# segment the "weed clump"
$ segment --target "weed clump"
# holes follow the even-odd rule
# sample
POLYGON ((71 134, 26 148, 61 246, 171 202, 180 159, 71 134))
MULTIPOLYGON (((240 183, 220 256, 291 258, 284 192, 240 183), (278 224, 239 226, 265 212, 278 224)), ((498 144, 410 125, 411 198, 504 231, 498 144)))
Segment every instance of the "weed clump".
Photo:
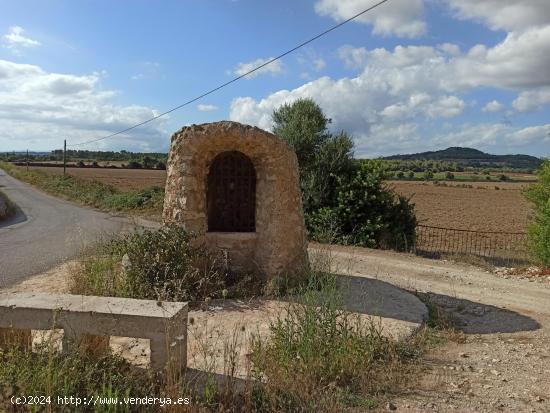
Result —
POLYGON ((323 273, 314 273, 307 284, 299 289, 286 309, 271 325, 271 335, 268 341, 256 340, 252 357, 254 378, 263 385, 256 387, 255 401, 258 411, 289 411, 298 412, 341 411, 350 407, 375 407, 378 394, 398 386, 408 368, 406 360, 414 353, 405 350, 403 346, 381 334, 381 328, 373 321, 357 314, 353 314, 343 309, 343 305, 334 275, 323 273))
POLYGON ((174 225, 169 225, 156 230, 147 230, 120 236, 99 245, 92 251, 82 258, 79 269, 74 273, 71 292, 79 294, 110 296, 176 301, 201 301, 207 298, 228 298, 237 294, 243 290, 254 290, 259 284, 251 275, 233 273, 224 268, 222 258, 209 253, 205 247, 199 244, 194 236, 181 227, 174 225))
MULTIPOLYGON (((62 399, 67 396, 98 397, 112 401, 116 399, 121 400, 125 397, 140 395, 145 396, 153 394, 154 382, 151 376, 135 369, 118 355, 106 355, 100 358, 90 356, 76 347, 68 353, 62 354, 57 352, 48 344, 44 344, 35 352, 25 351, 16 348, 0 349, 0 411, 16 411, 10 401, 11 396, 33 396, 45 401, 49 397, 51 411, 72 411, 76 408, 80 411, 138 411, 136 407, 110 404, 101 405, 75 406, 58 404, 58 397, 62 399)), ((27 406, 28 410, 18 410, 24 406, 17 406, 17 411, 42 411, 43 406, 37 405, 27 406)))
POLYGON ((16 207, 14 203, 1 191, 0 192, 0 221, 12 217, 16 212, 16 207))

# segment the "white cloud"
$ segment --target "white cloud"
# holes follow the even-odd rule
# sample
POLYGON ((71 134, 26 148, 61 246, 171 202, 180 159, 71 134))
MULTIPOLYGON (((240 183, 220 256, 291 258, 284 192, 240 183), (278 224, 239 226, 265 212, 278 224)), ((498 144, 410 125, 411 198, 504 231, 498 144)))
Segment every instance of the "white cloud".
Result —
POLYGON ((504 109, 504 105, 496 100, 493 100, 489 102, 482 108, 482 112, 489 113, 493 113, 502 111, 504 109))
POLYGON ((497 146, 512 147, 523 147, 534 144, 550 142, 550 138, 548 134, 550 131, 550 124, 540 125, 520 128, 505 124, 498 123, 492 124, 466 125, 457 131, 436 136, 433 140, 433 144, 438 147, 455 146, 462 146, 479 148, 484 149, 497 146))
POLYGON ((205 112, 218 110, 218 108, 216 105, 208 104, 198 104, 197 107, 198 110, 201 111, 205 112))
POLYGON ((550 103, 550 87, 547 87, 539 89, 521 92, 518 97, 514 100, 512 104, 515 109, 521 112, 534 111, 539 109, 545 104, 550 103))
MULTIPOLYGON (((101 137, 145 120, 157 114, 153 109, 137 105, 121 106, 114 103, 115 91, 101 89, 99 85, 103 73, 93 73, 89 75, 79 75, 50 73, 35 65, 20 64, 0 59, 0 147, 8 149, 24 149, 28 147, 37 149, 57 147, 64 138, 68 138, 69 144, 101 137)), ((101 141, 90 147, 99 149, 116 147, 131 150, 153 150, 166 149, 166 133, 163 128, 166 119, 161 119, 133 131, 129 134, 108 140, 101 141)))
POLYGON ((356 48, 350 45, 343 45, 338 50, 338 54, 339 58, 343 61, 346 67, 354 69, 362 68, 366 65, 368 54, 366 48, 362 47, 356 48))
POLYGON ((312 63, 313 66, 316 71, 319 71, 326 67, 326 61, 322 58, 317 58, 313 60, 312 63))
MULTIPOLYGON (((284 102, 291 102, 299 98, 313 98, 333 121, 334 130, 345 129, 357 138, 357 147, 367 149, 370 154, 376 152, 374 142, 385 146, 388 132, 400 137, 394 143, 404 148, 409 145, 418 146, 420 132, 407 135, 399 125, 408 125, 406 131, 415 131, 432 122, 461 115, 469 105, 459 96, 479 87, 491 87, 514 90, 520 93, 514 105, 519 110, 528 110, 527 103, 540 105, 550 99, 548 89, 541 89, 550 84, 550 72, 543 69, 550 66, 550 36, 550 26, 525 31, 520 34, 509 34, 502 42, 491 48, 479 45, 463 52, 456 45, 446 44, 435 47, 427 46, 397 46, 394 50, 355 48, 348 46, 339 50, 340 56, 348 65, 363 69, 356 77, 335 79, 326 76, 310 81, 299 87, 291 90, 281 90, 263 98, 241 97, 231 102, 230 119, 257 125, 266 129, 271 129, 271 112, 284 102)), ((500 102, 490 102, 486 110, 496 110, 500 102)), ((512 142, 514 134, 508 130, 506 142, 512 142)), ((492 135, 488 132, 482 135, 489 141, 492 135)), ((433 126, 428 133, 433 137, 433 126)))
MULTIPOLYGON (((298 63, 304 67, 304 69, 319 72, 325 68, 327 64, 324 58, 319 55, 314 49, 310 48, 305 48, 298 54, 296 59, 298 63)), ((308 72, 302 72, 301 77, 304 79, 310 76, 308 72)))
POLYGON ((40 42, 37 41, 23 35, 24 31, 23 27, 17 26, 13 26, 8 29, 8 33, 2 36, 2 41, 7 48, 15 52, 18 52, 20 48, 30 48, 40 46, 40 42))
MULTIPOLYGON (((392 0, 377 7, 359 17, 356 21, 372 25, 374 34, 387 36, 392 35, 403 37, 413 38, 422 35, 426 32, 426 24, 423 19, 424 7, 423 0, 392 0)), ((315 11, 322 16, 328 16, 337 21, 343 21, 364 10, 370 5, 374 5, 375 1, 369 2, 362 0, 318 0, 315 5, 315 11)))
POLYGON ((550 84, 550 36, 550 24, 548 26, 533 28, 520 33, 509 33, 502 42, 491 48, 481 45, 477 45, 470 49, 467 54, 456 57, 450 63, 449 67, 454 78, 446 79, 449 87, 470 86, 468 87, 489 86, 515 89, 527 87, 538 87, 550 84))
MULTIPOLYGON (((245 77, 250 78, 256 77, 261 74, 265 74, 278 75, 283 72, 283 65, 280 59, 273 62, 250 74, 245 77)), ((241 76, 253 69, 264 64, 272 59, 272 57, 264 59, 260 58, 253 61, 245 63, 239 63, 236 68, 233 69, 233 75, 241 76)))
POLYGON ((519 31, 532 28, 534 26, 546 25, 550 24, 550 9, 548 0, 445 0, 458 18, 479 21, 484 23, 494 30, 519 31))

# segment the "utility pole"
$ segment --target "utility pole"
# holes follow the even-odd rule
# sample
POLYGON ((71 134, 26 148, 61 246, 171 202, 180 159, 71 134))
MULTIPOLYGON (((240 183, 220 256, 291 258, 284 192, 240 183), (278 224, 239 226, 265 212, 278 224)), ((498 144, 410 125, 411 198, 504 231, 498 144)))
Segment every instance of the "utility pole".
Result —
POLYGON ((65 178, 66 174, 66 140, 64 140, 63 158, 63 175, 65 178))
POLYGON ((27 148, 26 155, 26 170, 28 173, 29 169, 29 152, 27 148))

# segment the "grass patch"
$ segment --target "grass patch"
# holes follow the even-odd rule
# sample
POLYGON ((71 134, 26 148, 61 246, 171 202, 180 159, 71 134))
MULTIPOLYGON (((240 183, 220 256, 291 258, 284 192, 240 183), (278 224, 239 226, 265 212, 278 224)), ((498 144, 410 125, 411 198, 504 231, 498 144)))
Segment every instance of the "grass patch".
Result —
POLYGON ((60 176, 37 170, 27 171, 6 162, 0 162, 0 167, 13 177, 37 187, 51 194, 86 205, 105 210, 113 211, 136 212, 143 214, 161 216, 164 199, 164 188, 155 186, 140 190, 128 191, 122 191, 114 186, 95 181, 85 180, 70 176, 60 176))
POLYGON ((94 358, 79 350, 75 349, 66 354, 58 353, 45 343, 37 352, 28 352, 16 348, 0 349, 0 411, 85 411, 114 412, 137 411, 136 407, 120 405, 81 406, 58 404, 58 397, 62 398, 66 396, 118 398, 141 395, 142 397, 155 393, 155 383, 152 377, 134 368, 118 356, 110 355, 99 358, 94 358), (11 404, 10 397, 15 396, 32 396, 50 398, 50 409, 40 405, 16 406, 11 404))
POLYGON ((336 285, 335 275, 313 272, 307 285, 303 286, 283 313, 271 325, 271 336, 267 341, 256 340, 252 357, 255 379, 263 385, 257 389, 255 401, 259 411, 325 412, 348 411, 355 408, 375 408, 386 394, 394 392, 411 379, 410 374, 414 369, 414 361, 423 351, 415 345, 400 343, 382 335, 380 326, 372 320, 342 309, 342 301, 336 285))
POLYGON ((0 192, 0 221, 7 219, 15 215, 16 211, 16 207, 14 203, 10 200, 6 194, 1 191, 0 192))

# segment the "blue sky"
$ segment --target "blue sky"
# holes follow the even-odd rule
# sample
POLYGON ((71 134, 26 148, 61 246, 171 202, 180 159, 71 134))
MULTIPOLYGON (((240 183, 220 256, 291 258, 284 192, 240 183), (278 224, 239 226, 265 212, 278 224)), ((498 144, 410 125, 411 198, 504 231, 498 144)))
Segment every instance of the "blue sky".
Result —
MULTIPOLYGON (((379 8, 246 79, 162 119, 117 137, 86 145, 80 148, 167 151, 171 134, 183 125, 229 119, 270 129, 270 114, 279 105, 305 96, 315 99, 333 120, 332 129, 349 131, 355 138, 358 158, 439 149, 451 146, 469 146, 496 153, 527 153, 539 156, 550 156, 550 10, 546 0, 390 0, 379 8)), ((374 3, 370 0, 261 1, 249 0, 153 1, 0 1, 0 150, 49 150, 60 147, 65 137, 70 145, 110 134, 179 104, 280 53, 374 3)))

